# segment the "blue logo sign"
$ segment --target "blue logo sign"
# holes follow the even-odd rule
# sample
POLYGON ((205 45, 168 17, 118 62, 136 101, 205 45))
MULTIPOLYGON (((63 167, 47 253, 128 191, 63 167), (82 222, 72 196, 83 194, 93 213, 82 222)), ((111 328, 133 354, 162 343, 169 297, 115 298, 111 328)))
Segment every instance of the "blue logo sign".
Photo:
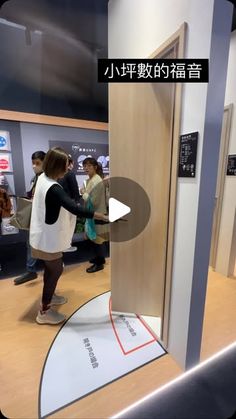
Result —
POLYGON ((7 142, 6 138, 5 138, 2 136, 0 136, 0 148, 5 147, 5 146, 7 142))

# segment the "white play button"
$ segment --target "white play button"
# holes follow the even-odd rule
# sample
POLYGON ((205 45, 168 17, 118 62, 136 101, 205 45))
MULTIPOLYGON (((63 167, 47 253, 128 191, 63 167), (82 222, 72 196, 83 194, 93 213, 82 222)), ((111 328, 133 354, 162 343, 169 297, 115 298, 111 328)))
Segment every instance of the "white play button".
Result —
POLYGON ((110 198, 109 201, 109 221, 112 222, 116 221, 117 220, 130 213, 131 212, 131 208, 114 198, 110 198))
MULTIPOLYGON (((115 242, 119 243, 131 240, 139 235, 145 228, 149 221, 151 212, 151 206, 149 198, 144 189, 136 182, 130 179, 123 177, 111 177, 104 179, 104 185, 106 204, 108 203, 108 196, 109 198, 109 213, 108 220, 104 223, 110 225, 104 228, 104 238, 108 238, 107 230, 109 230, 109 236, 110 242, 115 242)), ((93 188, 94 197, 101 195, 101 184, 99 183, 93 188), (95 191, 97 187, 97 192, 95 191)), ((103 236, 101 228, 101 237, 103 236)), ((100 224, 99 220, 96 224, 100 224)))

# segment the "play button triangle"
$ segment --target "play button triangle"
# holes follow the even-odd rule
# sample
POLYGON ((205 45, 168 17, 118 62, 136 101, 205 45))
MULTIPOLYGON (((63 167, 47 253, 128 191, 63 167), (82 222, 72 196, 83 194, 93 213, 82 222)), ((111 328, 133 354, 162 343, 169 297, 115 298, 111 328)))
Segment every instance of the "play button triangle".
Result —
POLYGON ((112 222, 116 221, 117 220, 130 213, 131 212, 131 208, 114 198, 110 198, 109 201, 109 221, 112 222))

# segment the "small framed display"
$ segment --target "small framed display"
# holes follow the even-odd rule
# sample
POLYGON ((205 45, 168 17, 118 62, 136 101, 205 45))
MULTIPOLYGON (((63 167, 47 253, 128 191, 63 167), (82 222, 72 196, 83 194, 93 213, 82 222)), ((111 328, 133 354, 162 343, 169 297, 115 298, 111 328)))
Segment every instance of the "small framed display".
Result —
POLYGON ((0 171, 0 188, 4 189, 9 195, 15 195, 15 190, 14 177, 13 173, 9 173, 5 172, 4 173, 0 171))
POLYGON ((11 150, 10 141, 10 136, 8 131, 4 131, 0 130, 0 151, 9 151, 11 150))
POLYGON ((183 135, 180 136, 179 162, 179 164, 178 177, 182 177, 193 178, 196 176, 196 168, 197 150, 198 136, 198 132, 192 132, 194 133, 190 133, 183 135))
POLYGON ((86 174, 83 168, 83 160, 88 157, 92 157, 96 159, 101 165, 103 170, 104 175, 109 175, 109 164, 108 145, 106 144, 95 143, 88 145, 88 143, 82 142, 75 143, 71 142, 61 141, 49 141, 49 146, 52 147, 59 146, 63 148, 67 153, 71 155, 74 162, 74 167, 73 169, 76 175, 84 175, 86 174))
POLYGON ((0 172, 12 172, 11 154, 9 153, 0 153, 0 172))
POLYGON ((232 155, 228 155, 227 172, 227 176, 236 176, 236 154, 232 155))

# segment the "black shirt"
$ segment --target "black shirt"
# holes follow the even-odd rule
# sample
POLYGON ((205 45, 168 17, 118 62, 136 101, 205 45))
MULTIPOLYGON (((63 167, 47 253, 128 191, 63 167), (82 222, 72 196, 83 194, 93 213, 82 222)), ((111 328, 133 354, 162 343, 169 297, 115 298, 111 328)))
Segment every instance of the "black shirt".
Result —
POLYGON ((63 178, 58 181, 58 183, 62 186, 65 191, 70 197, 72 199, 76 201, 74 202, 79 202, 80 197, 78 185, 74 171, 68 170, 69 171, 65 174, 63 178))
POLYGON ((95 212, 87 210, 81 206, 78 206, 68 195, 59 184, 53 184, 48 190, 46 196, 45 202, 46 206, 46 210, 45 223, 50 225, 55 223, 59 216, 60 208, 63 207, 71 213, 80 217, 89 218, 93 218, 95 212))
POLYGON ((31 180, 31 187, 30 191, 26 192, 26 194, 29 199, 32 199, 34 195, 37 182, 39 177, 43 172, 36 174, 31 180))

